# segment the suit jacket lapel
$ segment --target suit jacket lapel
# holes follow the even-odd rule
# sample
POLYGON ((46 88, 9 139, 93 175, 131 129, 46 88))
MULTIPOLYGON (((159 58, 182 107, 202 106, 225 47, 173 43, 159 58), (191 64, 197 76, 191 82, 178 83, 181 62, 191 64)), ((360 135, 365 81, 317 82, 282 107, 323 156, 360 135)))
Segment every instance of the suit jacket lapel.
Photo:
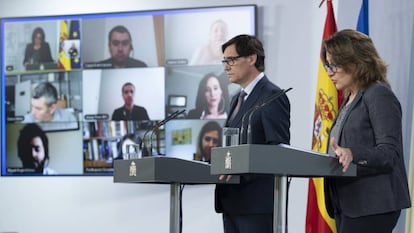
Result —
POLYGON ((229 126, 229 119, 233 112, 236 106, 237 102, 238 95, 240 91, 238 92, 237 93, 237 94, 233 96, 230 104, 230 110, 227 118, 225 124, 225 126, 229 126))
MULTIPOLYGON (((353 108, 355 108, 356 104, 360 101, 361 101, 364 91, 360 91, 355 97, 351 104, 350 104, 349 108, 344 117, 341 125, 339 129, 339 138, 337 139, 337 143, 339 143, 341 139, 342 133, 343 128, 353 108)), ((341 108, 341 109, 346 105, 346 101, 348 100, 345 100, 342 105, 341 108)), ((335 118, 334 122, 333 123, 335 124, 337 119, 335 118)), ((339 112, 338 113, 339 115, 339 112)))
MULTIPOLYGON (((268 82, 269 82, 266 76, 264 76, 256 85, 248 96, 248 97, 241 107, 238 113, 234 119, 230 126, 241 126, 243 116, 246 112, 257 104, 258 104, 258 100, 260 96, 261 91, 266 84, 268 82)), ((237 95, 232 99, 231 110, 229 115, 230 117, 236 105, 237 95)), ((227 120, 226 124, 227 126, 229 122, 227 120)))

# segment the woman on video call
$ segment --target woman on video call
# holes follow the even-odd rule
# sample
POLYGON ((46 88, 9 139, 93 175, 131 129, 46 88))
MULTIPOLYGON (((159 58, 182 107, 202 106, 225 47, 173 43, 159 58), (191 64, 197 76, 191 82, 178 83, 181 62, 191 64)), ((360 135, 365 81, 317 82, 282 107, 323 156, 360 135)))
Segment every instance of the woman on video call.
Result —
POLYGON ((53 58, 52 58, 49 44, 45 41, 45 35, 44 30, 40 27, 36 27, 38 28, 35 28, 32 34, 32 42, 26 46, 24 59, 23 63, 25 66, 29 64, 38 64, 46 62, 53 62, 53 58))
POLYGON ((195 109, 190 110, 187 118, 192 119, 227 119, 228 103, 229 96, 228 92, 227 85, 225 85, 223 79, 212 73, 209 73, 203 77, 199 84, 196 100, 196 104, 195 109))

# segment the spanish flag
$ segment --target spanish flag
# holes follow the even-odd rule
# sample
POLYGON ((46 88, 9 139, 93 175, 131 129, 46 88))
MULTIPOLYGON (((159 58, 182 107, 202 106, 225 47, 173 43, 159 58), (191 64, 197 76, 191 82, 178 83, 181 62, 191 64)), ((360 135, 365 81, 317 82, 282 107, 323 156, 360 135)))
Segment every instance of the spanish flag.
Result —
MULTIPOLYGON (((342 100, 342 94, 338 92, 325 71, 322 57, 320 57, 315 102, 314 121, 312 137, 312 150, 323 153, 327 153, 328 135, 334 119, 338 112, 338 106, 342 100)), ((332 233, 336 232, 335 221, 328 214, 325 206, 325 202, 323 178, 310 178, 308 186, 308 196, 306 222, 306 233, 332 233)), ((324 40, 328 38, 337 31, 333 8, 332 4, 332 0, 327 0, 327 14, 325 22, 322 40, 324 40)))

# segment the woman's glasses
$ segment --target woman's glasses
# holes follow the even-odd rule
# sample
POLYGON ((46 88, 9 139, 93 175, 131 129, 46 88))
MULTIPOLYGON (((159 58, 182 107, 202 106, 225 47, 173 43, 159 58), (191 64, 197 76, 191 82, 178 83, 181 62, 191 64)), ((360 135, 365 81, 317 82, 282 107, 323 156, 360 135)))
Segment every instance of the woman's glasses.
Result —
POLYGON ((338 66, 334 64, 325 63, 324 66, 325 70, 329 73, 331 73, 335 74, 338 70, 338 66))

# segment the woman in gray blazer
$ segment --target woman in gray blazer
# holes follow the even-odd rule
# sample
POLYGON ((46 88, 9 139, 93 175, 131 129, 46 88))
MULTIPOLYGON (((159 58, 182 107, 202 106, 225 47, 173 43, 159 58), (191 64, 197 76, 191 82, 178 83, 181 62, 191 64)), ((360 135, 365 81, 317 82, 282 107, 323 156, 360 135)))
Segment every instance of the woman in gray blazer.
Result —
POLYGON ((356 164, 358 176, 351 178, 326 178, 325 183, 326 203, 329 214, 335 218, 338 233, 364 233, 368 232, 385 233, 391 233, 398 220, 401 210, 411 206, 406 172, 404 162, 402 138, 402 125, 401 121, 402 113, 400 103, 392 91, 386 76, 387 67, 379 55, 372 41, 367 35, 350 29, 346 29, 336 33, 330 38, 324 41, 322 55, 325 61, 325 68, 334 85, 346 95, 331 129, 330 134, 328 153, 336 155, 345 172, 350 163, 356 164))

